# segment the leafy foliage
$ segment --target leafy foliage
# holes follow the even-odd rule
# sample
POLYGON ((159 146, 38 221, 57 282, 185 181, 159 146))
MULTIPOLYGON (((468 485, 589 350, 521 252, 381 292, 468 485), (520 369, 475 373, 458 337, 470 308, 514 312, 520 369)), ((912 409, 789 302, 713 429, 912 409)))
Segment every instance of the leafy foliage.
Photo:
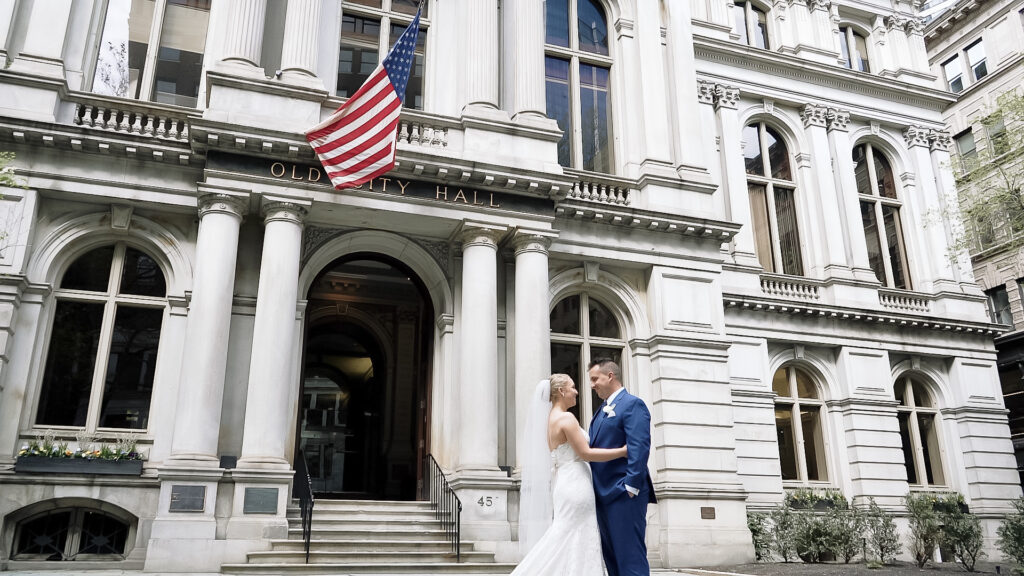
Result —
POLYGON ((767 514, 759 513, 748 513, 748 526, 751 532, 758 561, 778 558, 787 563, 798 558, 805 562, 814 563, 840 558, 846 562, 852 561, 862 550, 864 543, 865 514, 850 505, 841 492, 834 490, 819 491, 807 489, 801 489, 788 493, 783 503, 767 514))
POLYGON ((856 507, 846 505, 844 506, 837 506, 828 512, 827 518, 829 523, 829 547, 838 559, 842 559, 846 563, 850 562, 864 549, 864 540, 863 533, 866 526, 866 518, 864 513, 856 507))
POLYGON ((865 515, 865 524, 868 536, 867 546, 870 555, 883 565, 893 563, 901 547, 899 535, 893 517, 879 506, 874 499, 870 497, 868 508, 865 515))
POLYGON ((907 544, 908 550, 915 560, 919 568, 924 567, 931 558, 942 537, 942 529, 934 506, 936 499, 932 494, 910 492, 904 498, 908 515, 910 534, 910 539, 907 544))
POLYGON ((771 556, 772 535, 770 531, 767 514, 763 513, 754 512, 748 514, 747 525, 751 533, 753 542, 756 560, 761 561, 769 560, 771 556))
POLYGON ((14 168, 11 164, 15 158, 15 154, 11 152, 0 152, 0 187, 24 188, 26 187, 22 180, 15 175, 14 168))
POLYGON ((782 505, 773 510, 769 515, 773 529, 770 547, 772 553, 788 563, 797 557, 794 540, 797 520, 796 513, 787 505, 782 505))
POLYGON ((1012 503, 1016 509, 1015 513, 1007 515, 997 530, 997 540, 996 545, 1003 555, 1005 559, 1014 561, 1017 574, 1024 574, 1024 498, 1019 498, 1012 503))
POLYGON ((986 555, 981 549, 983 545, 983 534, 980 521, 976 515, 963 512, 958 508, 941 512, 940 517, 942 522, 943 542, 948 548, 952 550, 955 558, 968 572, 974 572, 976 562, 986 555))

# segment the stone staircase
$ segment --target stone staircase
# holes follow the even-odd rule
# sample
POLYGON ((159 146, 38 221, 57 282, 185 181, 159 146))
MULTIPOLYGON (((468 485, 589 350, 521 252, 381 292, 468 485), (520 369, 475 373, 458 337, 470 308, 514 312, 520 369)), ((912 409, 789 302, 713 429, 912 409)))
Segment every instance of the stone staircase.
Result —
POLYGON ((289 537, 285 540, 270 540, 271 550, 248 553, 246 564, 230 564, 222 566, 222 573, 236 575, 312 575, 327 574, 353 576, 388 574, 394 575, 469 574, 509 574, 516 565, 496 563, 493 553, 476 551, 472 543, 463 541, 461 547, 461 562, 457 562, 452 546, 428 502, 351 501, 333 500, 318 500, 314 506, 309 562, 306 563, 299 511, 297 507, 288 509, 289 537))

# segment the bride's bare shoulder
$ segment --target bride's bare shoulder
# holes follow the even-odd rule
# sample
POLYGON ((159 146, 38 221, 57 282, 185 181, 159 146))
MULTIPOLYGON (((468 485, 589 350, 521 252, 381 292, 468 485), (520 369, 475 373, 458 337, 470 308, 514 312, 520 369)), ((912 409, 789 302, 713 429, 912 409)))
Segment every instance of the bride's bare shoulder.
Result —
POLYGON ((563 412, 552 417, 552 423, 559 428, 562 428, 568 426, 577 426, 578 424, 574 415, 569 412, 563 412))

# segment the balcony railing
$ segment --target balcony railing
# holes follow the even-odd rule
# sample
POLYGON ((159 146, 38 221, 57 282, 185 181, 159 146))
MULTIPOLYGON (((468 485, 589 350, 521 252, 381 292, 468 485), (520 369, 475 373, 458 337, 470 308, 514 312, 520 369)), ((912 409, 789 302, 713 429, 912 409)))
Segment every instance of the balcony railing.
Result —
POLYGON ((930 312, 931 298, 917 293, 888 289, 880 289, 878 293, 879 297, 879 302, 882 308, 904 312, 917 312, 926 313, 930 312))
POLYGON ((628 206, 631 202, 633 193, 631 181, 598 174, 573 170, 565 170, 566 174, 575 179, 573 184, 567 195, 567 200, 572 200, 612 205, 628 206))
POLYGON ((172 106, 93 94, 73 93, 67 99, 75 104, 73 120, 74 124, 95 129, 124 134, 134 134, 149 137, 184 142, 188 141, 188 126, 190 118, 201 116, 198 111, 172 106))
POLYGON ((762 274, 760 277, 761 289, 764 294, 777 297, 807 300, 818 300, 820 296, 820 281, 796 277, 762 274))

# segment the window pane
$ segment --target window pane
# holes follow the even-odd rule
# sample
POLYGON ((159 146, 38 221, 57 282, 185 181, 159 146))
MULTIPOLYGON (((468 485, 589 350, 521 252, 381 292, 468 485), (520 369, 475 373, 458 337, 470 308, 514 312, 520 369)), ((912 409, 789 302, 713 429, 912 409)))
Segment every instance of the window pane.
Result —
POLYGON ((19 527, 19 535, 14 553, 15 558, 21 555, 38 555, 62 561, 65 557, 65 551, 71 517, 71 511, 50 513, 38 518, 22 523, 19 527))
POLYGON ((156 69, 153 99, 160 102, 196 108, 210 13, 210 0, 179 0, 168 3, 161 33, 156 69))
POLYGON ((906 395, 906 387, 907 379, 901 378, 896 381, 894 388, 894 396, 900 406, 910 406, 906 395))
MULTIPOLYGON (((418 7, 420 3, 419 0, 392 0, 391 5, 392 11, 399 13, 411 15, 415 15, 418 7)), ((428 18, 429 16, 428 10, 429 6, 429 2, 424 2, 422 6, 421 18, 428 18)), ((376 0, 377 5, 379 6, 381 0, 376 0)))
POLYGON ((873 202, 861 202, 862 221, 863 223, 869 259, 869 263, 877 278, 883 285, 886 284, 886 280, 879 234, 873 202))
POLYGON ((579 48, 584 51, 605 55, 609 54, 607 27, 603 11, 593 0, 578 0, 577 8, 579 13, 577 17, 579 48))
POLYGON ((1008 295, 1005 285, 1001 285, 986 291, 991 318, 993 323, 1007 324, 1013 326, 1013 322, 1008 295))
POLYGON ((855 49, 855 53, 853 57, 856 69, 863 72, 870 72, 870 68, 865 38, 857 33, 853 34, 855 49))
POLYGON ((85 426, 92 381, 104 308, 104 304, 66 301, 57 301, 53 326, 43 378, 36 424, 47 425, 85 426))
POLYGON ((580 295, 574 295, 566 298, 557 303, 550 314, 550 329, 552 333, 571 334, 577 335, 581 334, 580 323, 580 295))
POLYGON ((942 65, 945 77, 950 91, 957 93, 963 90, 962 73, 961 65, 958 57, 954 57, 942 65))
POLYGON ((1012 365, 1003 365, 999 367, 999 377, 1003 394, 1008 394, 1024 392, 1024 373, 1022 373, 1022 365, 1018 364, 1012 365))
POLYGON ((339 66, 338 70, 337 95, 344 97, 352 96, 378 65, 380 24, 379 20, 347 15, 343 15, 341 44, 339 52, 339 66))
POLYGON ((746 2, 736 2, 734 5, 733 16, 734 14, 734 30, 739 36, 739 42, 745 45, 749 45, 749 40, 747 35, 746 22, 746 15, 745 11, 746 7, 746 2))
MULTIPOLYGON (((575 344, 551 343, 551 361, 552 373, 564 373, 569 375, 576 383, 581 395, 586 393, 584 386, 589 388, 589 382, 581 375, 580 367, 581 345, 575 344)), ((580 418, 581 414, 579 400, 576 406, 569 410, 577 417, 579 422, 583 423, 585 419, 580 418)))
POLYGON ((762 158, 758 124, 744 127, 742 137, 742 141, 745 161, 746 173, 761 176, 765 175, 763 159, 762 158))
POLYGON ((86 511, 83 517, 82 530, 78 554, 124 554, 129 526, 125 523, 106 515, 96 512, 86 511))
POLYGON ((839 32, 840 55, 844 66, 848 68, 852 68, 853 64, 851 59, 848 38, 849 29, 846 27, 840 27, 839 32))
POLYGON ((935 425, 935 417, 930 414, 917 414, 924 455, 925 468, 928 484, 944 485, 945 484, 940 457, 937 432, 935 425))
POLYGON ((859 194, 871 195, 872 191, 871 192, 870 176, 867 164, 866 153, 866 146, 862 144, 855 147, 853 151, 853 160, 855 164, 855 177, 857 188, 859 194))
POLYGON ((788 368, 781 368, 773 375, 772 386, 772 390, 780 397, 791 397, 791 392, 789 387, 788 368))
POLYGON ((590 335, 599 337, 616 338, 620 338, 619 327, 615 318, 607 307, 593 299, 589 299, 589 327, 590 335))
POLYGON ((344 0, 348 3, 371 7, 376 8, 382 8, 382 0, 344 0))
POLYGON ((110 272, 114 250, 114 246, 107 246, 95 249, 77 258, 64 273, 61 281, 60 288, 67 289, 85 290, 99 292, 107 292, 110 279, 110 272))
MULTIPOLYGON (((427 35, 427 30, 421 26, 418 33, 415 54, 415 58, 408 81, 405 95, 404 106, 416 109, 423 109, 423 93, 425 58, 425 50, 427 35)), ((391 24, 389 46, 394 45, 408 25, 396 24, 391 24)), ((415 7, 412 12, 415 13, 415 7)))
POLYGON ((558 126, 563 132, 561 139, 558 144, 558 152, 559 164, 567 167, 571 166, 571 140, 572 132, 570 120, 571 116, 569 81, 569 61, 550 57, 546 57, 546 111, 549 118, 556 120, 558 126))
POLYGON ((151 0, 109 0, 97 61, 92 91, 96 93, 131 98, 139 98, 139 84, 144 68, 155 3, 151 0))
POLYGON ((969 129, 955 137, 959 154, 965 158, 973 158, 976 154, 976 145, 974 136, 972 131, 969 129))
POLYGON ((545 0, 545 5, 546 43, 558 46, 569 47, 569 19, 568 0, 545 0))
POLYGON ((929 408, 934 406, 930 395, 924 385, 920 382, 916 380, 911 380, 912 393, 914 397, 914 402, 916 407, 922 407, 929 408))
POLYGON ((1000 155, 1010 150, 1010 142, 1006 130, 1004 121, 1002 117, 996 117, 988 123, 986 129, 993 155, 1000 155))
POLYGON ((120 293, 138 295, 162 297, 166 295, 166 286, 163 274, 158 264, 146 254, 133 248, 126 249, 121 282, 120 293))
POLYGON ((762 267, 768 272, 775 272, 771 235, 770 222, 768 214, 766 187, 758 184, 748 183, 748 195, 750 202, 752 225, 755 243, 755 251, 762 267))
POLYGON ((767 31, 767 23, 766 14, 757 8, 752 8, 752 12, 755 18, 754 35, 754 40, 753 45, 758 48, 764 49, 768 49, 769 47, 767 31))
MULTIPOLYGON (((590 347, 591 356, 590 360, 609 358, 618 364, 621 370, 623 365, 622 362, 622 350, 619 348, 595 347, 590 347)), ((597 396, 596 392, 591 389, 591 406, 594 411, 600 406, 603 401, 597 396)), ((624 374, 620 374, 620 380, 627 389, 629 387, 624 374)), ((584 385, 589 389, 589 381, 584 385)), ((635 394, 637 390, 630 390, 635 394)))
POLYGON ((787 149, 784 142, 777 132, 771 128, 766 127, 765 132, 766 143, 768 148, 769 163, 771 170, 772 177, 783 180, 792 180, 787 149))
POLYGON ((898 207, 883 205, 882 210, 885 223, 889 252, 889 256, 895 287, 901 289, 909 289, 909 284, 904 265, 905 261, 901 225, 898 207))
POLYGON ((582 118, 582 132, 583 168, 590 171, 608 173, 612 172, 612 162, 610 130, 611 122, 611 111, 608 99, 608 87, 609 73, 608 69, 590 65, 580 64, 580 106, 582 118))
POLYGON ((805 371, 795 368, 793 368, 796 374, 797 391, 799 398, 807 398, 814 399, 818 398, 817 389, 811 377, 805 371))
POLYGON ((913 452, 909 426, 910 413, 904 413, 898 413, 899 427, 906 471, 909 484, 915 484, 919 483, 913 452))
POLYGON ((804 441, 804 453, 807 471, 807 481, 819 481, 826 480, 826 466, 824 460, 824 449, 819 407, 801 406, 801 422, 804 441))
POLYGON ((896 188, 893 173, 888 161, 883 154, 873 149, 872 154, 877 182, 878 195, 888 198, 897 199, 896 188))
POLYGON ((157 357, 157 351, 163 314, 163 310, 118 306, 108 364, 99 427, 145 429, 148 425, 149 409, 157 357))
POLYGON ((782 480, 794 480, 798 479, 795 455, 796 447, 792 421, 792 407, 783 405, 778 405, 775 411, 775 416, 782 480))
POLYGON ((973 75, 975 80, 979 80, 987 75, 987 70, 985 53, 983 43, 979 41, 967 48, 966 52, 968 63, 971 66, 973 75))
POLYGON ((783 273, 791 275, 803 275, 802 265, 794 197, 794 190, 775 187, 776 215, 778 222, 779 238, 782 261, 783 273))

